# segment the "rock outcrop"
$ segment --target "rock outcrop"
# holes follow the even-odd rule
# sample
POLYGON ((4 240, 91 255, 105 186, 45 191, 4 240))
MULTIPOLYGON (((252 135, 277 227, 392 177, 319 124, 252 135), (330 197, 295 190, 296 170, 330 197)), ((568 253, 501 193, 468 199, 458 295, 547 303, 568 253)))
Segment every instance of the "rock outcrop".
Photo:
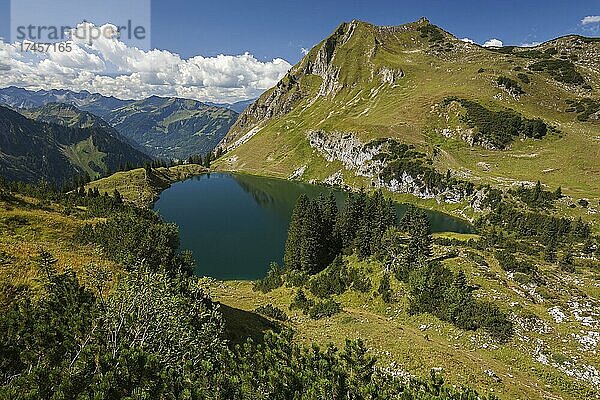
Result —
POLYGON ((404 71, 400 69, 392 69, 385 67, 384 67, 379 70, 379 74, 383 82, 386 83, 393 85, 404 76, 404 71))
POLYGON ((384 164, 380 161, 374 161, 374 156, 378 155, 380 149, 376 147, 369 148, 363 145, 363 143, 352 134, 341 132, 326 133, 322 131, 312 131, 307 134, 310 146, 318 150, 329 161, 337 160, 342 162, 347 169, 352 170, 358 175, 368 177, 375 177, 381 170, 384 164))
MULTIPOLYGON (((342 132, 327 133, 322 131, 311 131, 307 135, 311 147, 319 151, 327 161, 341 161, 347 169, 360 176, 371 178, 372 187, 384 188, 393 192, 408 193, 420 198, 434 198, 440 202, 458 203, 470 195, 469 190, 460 185, 443 187, 428 184, 422 175, 417 173, 413 174, 405 171, 398 175, 391 178, 384 173, 390 162, 386 152, 389 141, 375 141, 364 144, 352 133, 342 132)), ((328 177, 328 180, 339 181, 339 175, 328 177)))

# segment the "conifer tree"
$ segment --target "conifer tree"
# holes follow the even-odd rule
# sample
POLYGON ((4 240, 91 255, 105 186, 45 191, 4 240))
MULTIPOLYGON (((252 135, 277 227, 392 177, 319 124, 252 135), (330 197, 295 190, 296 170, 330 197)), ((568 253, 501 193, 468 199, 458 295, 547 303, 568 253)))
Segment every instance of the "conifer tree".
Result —
POLYGON ((392 299, 392 292, 390 282, 390 277, 389 273, 385 272, 380 282, 380 284, 378 288, 378 292, 382 299, 385 303, 390 303, 392 299))
POLYGON ((321 209, 322 219, 322 234, 325 241, 326 251, 325 260, 325 264, 330 264, 336 256, 341 251, 341 241, 336 226, 338 218, 338 210, 336 198, 334 193, 330 192, 327 197, 321 195, 319 198, 319 204, 321 209))
POLYGON ((537 203, 541 200, 542 192, 541 182, 538 180, 534 189, 532 196, 531 203, 535 205, 537 203))
POLYGON ((404 261, 410 269, 416 264, 424 262, 431 255, 432 249, 432 241, 430 231, 429 222, 426 214, 422 211, 413 206, 409 206, 409 207, 401 222, 401 226, 406 230, 410 237, 404 259, 404 261))
POLYGON ((309 199, 304 193, 298 199, 294 208, 289 225, 287 239, 285 244, 284 259, 284 265, 287 270, 298 270, 302 269, 301 258, 300 259, 303 243, 304 226, 306 222, 306 216, 308 209, 309 199))
POLYGON ((56 272, 55 265, 58 260, 52 256, 52 254, 45 250, 41 250, 39 254, 36 259, 40 271, 49 282, 51 278, 56 272))
POLYGON ((379 190, 372 196, 371 201, 373 205, 371 239, 370 243, 371 247, 370 251, 372 255, 378 254, 381 250, 381 241, 384 234, 389 227, 395 226, 396 222, 396 218, 395 208, 392 201, 389 199, 385 199, 381 190, 379 190))
POLYGON ((210 168, 211 163, 213 160, 213 155, 211 151, 207 152, 204 159, 204 164, 203 162, 204 167, 209 168, 210 168))
POLYGON ((556 199, 558 199, 562 198, 562 188, 559 186, 554 193, 555 200, 556 199))
POLYGON ((390 271, 397 267, 401 261, 401 257, 405 250, 404 238, 400 231, 397 227, 389 227, 383 235, 381 245, 382 249, 380 256, 386 270, 390 271))
POLYGON ((327 251, 324 241, 322 229, 322 216, 320 207, 316 201, 309 201, 302 233, 300 261, 301 261, 302 269, 311 274, 317 273, 326 267, 327 251))
POLYGON ((354 245, 355 239, 362 220, 366 199, 366 195, 363 189, 358 193, 351 193, 349 194, 344 207, 340 213, 338 219, 336 226, 336 230, 340 238, 341 244, 343 248, 348 248, 354 245))
POLYGON ((119 191, 115 188, 113 194, 113 196, 115 200, 118 204, 122 204, 123 202, 123 200, 122 196, 119 191))
POLYGON ((145 174, 146 172, 146 177, 149 178, 152 176, 153 172, 153 167, 151 162, 147 162, 144 164, 145 174))

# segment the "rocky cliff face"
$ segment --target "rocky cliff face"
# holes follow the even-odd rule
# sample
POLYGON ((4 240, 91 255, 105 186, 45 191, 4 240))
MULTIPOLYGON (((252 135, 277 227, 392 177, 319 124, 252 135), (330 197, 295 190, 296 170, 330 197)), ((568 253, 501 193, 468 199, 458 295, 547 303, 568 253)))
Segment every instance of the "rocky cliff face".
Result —
POLYGON ((310 74, 320 76, 322 81, 318 94, 320 96, 334 95, 341 87, 339 80, 340 70, 339 66, 334 65, 333 61, 338 48, 346 43, 351 37, 356 27, 357 23, 354 21, 348 24, 346 23, 341 24, 336 31, 323 42, 316 53, 315 60, 307 59, 302 71, 305 74, 310 74))
POLYGON ((380 146, 369 147, 365 146, 353 134, 341 132, 326 133, 322 131, 311 131, 307 136, 311 147, 319 151, 329 161, 337 160, 342 162, 347 169, 352 170, 358 175, 369 177, 375 177, 381 170, 384 164, 380 161, 377 161, 373 158, 380 153, 380 146))
MULTIPOLYGON (((463 185, 449 185, 445 187, 428 183, 424 177, 425 171, 421 173, 404 171, 400 174, 390 178, 385 172, 387 167, 394 161, 389 155, 387 147, 391 145, 389 141, 374 141, 364 144, 353 134, 341 132, 326 133, 322 131, 311 131, 307 136, 311 147, 317 150, 329 161, 341 161, 347 169, 360 176, 371 178, 371 185, 378 188, 384 188, 393 192, 411 194, 420 198, 434 198, 441 202, 457 203, 472 195, 463 185)), ((343 184, 340 172, 327 178, 323 183, 330 184, 343 184)))

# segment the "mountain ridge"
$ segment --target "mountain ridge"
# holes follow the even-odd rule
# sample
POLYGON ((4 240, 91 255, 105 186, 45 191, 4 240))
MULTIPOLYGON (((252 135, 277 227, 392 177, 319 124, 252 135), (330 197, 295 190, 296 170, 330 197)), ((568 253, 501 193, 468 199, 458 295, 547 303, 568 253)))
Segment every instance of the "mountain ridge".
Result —
POLYGON ((186 159, 191 155, 208 152, 214 148, 226 133, 238 114, 232 109, 207 105, 195 100, 172 97, 151 96, 140 100, 124 100, 86 91, 76 92, 56 89, 32 91, 14 86, 0 89, 0 104, 4 104, 14 109, 27 109, 36 108, 51 103, 59 103, 68 104, 99 117, 115 128, 123 136, 138 148, 156 158, 169 158, 186 159))
POLYGON ((148 156, 132 147, 113 129, 98 122, 94 122, 89 125, 68 124, 45 113, 27 116, 5 107, 0 106, 0 171, 4 177, 10 180, 22 180, 32 182, 42 180, 59 185, 70 183, 75 176, 86 174, 92 177, 97 177, 120 169, 127 165, 139 166, 152 160, 148 156))
MULTIPOLYGON (((355 186, 382 186, 379 174, 366 177, 346 166, 340 157, 325 157, 326 149, 313 146, 310 139, 315 132, 323 132, 326 138, 337 134, 355 138, 357 146, 348 149, 343 158, 364 156, 362 147, 374 140, 389 139, 417 147, 440 174, 447 173, 480 184, 506 186, 539 180, 549 186, 562 186, 567 192, 581 196, 600 197, 594 156, 600 149, 595 133, 598 120, 600 73, 597 62, 600 57, 600 41, 577 36, 557 38, 531 48, 518 47, 488 48, 465 42, 422 19, 415 22, 395 27, 380 27, 357 21, 342 24, 328 37, 318 44, 277 83, 242 113, 219 146, 230 151, 218 163, 220 168, 319 182, 333 182, 355 186), (486 126, 496 123, 503 118, 522 125, 509 132, 500 132, 505 138, 505 149, 482 147, 480 138, 490 134, 486 126), (529 126, 539 121, 544 124, 543 134, 532 134, 529 126)), ((404 176, 398 185, 387 185, 388 189, 406 192, 403 179, 414 180, 417 176, 404 176)), ((366 161, 372 164, 373 155, 366 161)))

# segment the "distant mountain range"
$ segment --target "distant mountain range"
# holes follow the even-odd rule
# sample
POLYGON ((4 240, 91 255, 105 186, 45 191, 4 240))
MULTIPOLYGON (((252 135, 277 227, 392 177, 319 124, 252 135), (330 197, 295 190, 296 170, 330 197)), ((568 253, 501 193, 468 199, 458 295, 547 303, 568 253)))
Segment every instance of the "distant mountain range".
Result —
POLYGON ((145 152, 155 157, 186 159, 192 154, 205 153, 214 149, 226 134, 230 127, 237 119, 238 113, 230 109, 207 105, 194 100, 175 98, 165 98, 154 96, 146 99, 133 102, 113 110, 104 117, 107 122, 125 136, 143 148, 145 152))
POLYGON ((122 168, 128 165, 139 166, 151 160, 149 156, 131 146, 116 130, 94 115, 79 110, 73 106, 62 104, 51 103, 37 108, 25 111, 24 115, 6 107, 0 106, 0 175, 7 179, 34 182, 42 180, 59 185, 70 182, 76 176, 86 173, 93 178, 122 168))
POLYGON ((154 96, 140 100, 125 100, 90 93, 86 91, 74 92, 67 90, 44 90, 32 91, 21 88, 11 87, 0 89, 0 104, 4 104, 14 109, 32 109, 51 103, 62 103, 70 105, 101 118, 136 146, 152 157, 185 159, 191 155, 210 151, 220 142, 239 115, 233 108, 241 109, 242 104, 219 106, 208 105, 198 101, 176 98, 154 96))
POLYGON ((0 103, 8 106, 12 108, 35 108, 50 103, 63 103, 73 105, 81 110, 89 112, 104 119, 108 117, 111 111, 119 108, 134 102, 134 100, 124 100, 113 97, 108 97, 97 94, 93 94, 87 91, 75 92, 68 90, 57 89, 49 90, 39 90, 35 91, 22 88, 12 87, 0 88, 0 103))
POLYGON ((238 114, 243 112, 246 108, 256 101, 257 100, 256 98, 254 99, 245 100, 233 103, 219 103, 205 102, 205 104, 215 106, 217 107, 228 108, 232 110, 237 112, 238 114))

